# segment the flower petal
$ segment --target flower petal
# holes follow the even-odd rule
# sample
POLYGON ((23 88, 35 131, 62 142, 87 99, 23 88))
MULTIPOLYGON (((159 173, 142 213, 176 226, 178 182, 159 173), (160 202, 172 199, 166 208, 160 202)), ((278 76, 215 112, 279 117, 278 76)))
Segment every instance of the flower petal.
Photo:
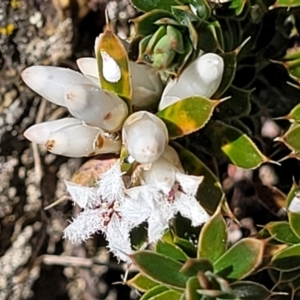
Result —
POLYGON ((90 209, 86 209, 77 216, 73 221, 64 231, 64 238, 66 238, 70 240, 72 244, 78 244, 88 239, 95 233, 101 230, 103 230, 103 228, 99 215, 100 210, 95 209, 91 210, 90 209))
POLYGON ((92 208, 101 200, 98 200, 96 196, 96 192, 95 188, 79 185, 69 181, 64 180, 66 181, 64 181, 68 191, 70 194, 74 202, 82 208, 92 208))
POLYGON ((177 212, 180 212, 182 216, 187 218, 191 220, 192 224, 192 226, 198 226, 208 221, 210 217, 209 216, 206 211, 202 208, 198 202, 195 197, 185 194, 179 191, 177 191, 175 196, 175 200, 173 205, 175 209, 176 207, 177 212))
POLYGON ((109 170, 101 174, 100 177, 99 185, 97 191, 97 195, 98 195, 103 199, 109 203, 110 203, 116 200, 121 201, 123 200, 125 196, 124 191, 125 187, 122 178, 123 173, 121 172, 120 161, 118 160, 109 170))
POLYGON ((119 259, 126 262, 130 263, 131 261, 129 257, 127 255, 132 253, 133 251, 131 247, 131 243, 130 241, 129 234, 132 228, 128 227, 123 221, 122 223, 122 217, 120 218, 115 214, 114 213, 107 227, 106 236, 106 238, 108 242, 108 246, 111 252, 119 259))
POLYGON ((180 185, 181 189, 188 195, 195 196, 199 187, 199 186, 203 179, 203 176, 198 176, 188 175, 177 172, 176 175, 176 180, 180 185))

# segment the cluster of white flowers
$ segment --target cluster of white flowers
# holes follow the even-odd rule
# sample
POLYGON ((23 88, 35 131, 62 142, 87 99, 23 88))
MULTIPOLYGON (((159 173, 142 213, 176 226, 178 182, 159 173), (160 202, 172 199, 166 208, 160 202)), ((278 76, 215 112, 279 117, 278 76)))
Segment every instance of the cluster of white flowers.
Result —
MULTIPOLYGON (((197 226, 207 221, 209 217, 195 197, 202 177, 185 174, 176 151, 168 145, 168 131, 163 121, 145 110, 157 106, 160 99, 159 109, 163 109, 183 98, 197 95, 210 97, 214 94, 221 82, 224 66, 222 58, 216 54, 208 53, 195 60, 183 73, 179 78, 168 83, 162 95, 163 86, 158 73, 150 67, 132 62, 129 63, 132 86, 132 105, 137 111, 128 116, 128 109, 126 103, 114 93, 101 89, 96 58, 81 58, 77 62, 82 74, 71 70, 55 67, 34 66, 23 71, 22 76, 27 85, 48 100, 61 106, 65 106, 74 117, 37 124, 29 128, 24 134, 29 140, 46 146, 48 150, 54 153, 72 157, 90 156, 102 153, 120 153, 122 143, 138 166, 134 173, 135 178, 133 186, 124 185, 120 159, 107 171, 101 175, 95 187, 86 187, 66 181, 67 188, 75 203, 81 207, 82 211, 65 230, 65 237, 76 243, 84 241, 97 232, 102 232, 106 237, 109 249, 121 260, 130 262, 128 255, 133 251, 130 239, 130 231, 143 223, 148 222, 148 243, 155 242, 161 237, 170 220, 178 213, 191 220, 193 226, 197 226)), ((104 65, 103 70, 109 78, 111 69, 104 65)), ((114 78, 122 76, 114 70, 114 78)), ((103 63, 108 62, 113 59, 110 55, 108 60, 103 59, 103 63)))

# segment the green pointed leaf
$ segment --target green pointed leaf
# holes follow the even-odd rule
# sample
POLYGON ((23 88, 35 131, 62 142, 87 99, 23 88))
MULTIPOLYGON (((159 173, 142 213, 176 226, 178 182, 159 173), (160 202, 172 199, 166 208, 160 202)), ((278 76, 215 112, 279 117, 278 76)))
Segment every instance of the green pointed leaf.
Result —
MULTIPOLYGON (((104 33, 99 36, 98 40, 96 40, 95 49, 98 67, 99 75, 100 80, 102 89, 113 92, 120 97, 125 99, 128 104, 129 109, 130 107, 130 101, 132 92, 130 75, 129 72, 129 63, 127 54, 126 50, 123 45, 119 39, 110 29, 106 29, 104 33), (103 65, 106 64, 108 65, 108 62, 105 63, 103 59, 104 55, 113 63, 112 69, 117 68, 120 72, 120 76, 112 75, 113 79, 108 78, 103 72, 104 68, 111 68, 103 65)), ((115 70, 111 73, 115 74, 115 70)))
POLYGON ((300 59, 297 59, 295 60, 283 62, 283 64, 286 68, 291 78, 295 79, 299 84, 300 76, 300 59))
POLYGON ((214 263, 214 269, 216 274, 220 276, 229 280, 238 280, 245 277, 250 274, 259 266, 262 261, 265 242, 261 240, 259 240, 252 238, 245 238, 234 245, 214 263))
POLYGON ((155 251, 166 256, 179 261, 186 261, 188 257, 183 250, 179 247, 173 244, 165 242, 161 240, 159 240, 155 246, 155 251))
POLYGON ((188 3, 193 6, 196 10, 197 11, 197 15, 203 20, 204 20, 208 19, 211 15, 211 7, 206 0, 188 0, 188 3))
POLYGON ((145 12, 149 12, 154 10, 155 9, 159 9, 171 11, 171 7, 174 6, 183 4, 178 0, 150 0, 152 1, 146 0, 131 0, 131 3, 137 8, 141 11, 145 12))
POLYGON ((300 104, 297 105, 291 110, 289 114, 282 118, 284 118, 290 120, 290 121, 300 123, 300 104))
POLYGON ((251 108, 250 98, 252 91, 237 88, 237 87, 231 85, 227 90, 224 95, 225 98, 230 97, 229 99, 221 103, 215 110, 216 115, 220 120, 227 119, 238 118, 242 116, 248 116, 250 112, 251 108))
POLYGON ((231 51, 233 52, 223 53, 218 54, 223 58, 224 62, 224 71, 223 75, 222 80, 217 91, 216 92, 213 96, 212 99, 219 99, 228 88, 231 84, 234 78, 236 70, 237 64, 237 52, 235 51, 231 51))
POLYGON ((167 25, 167 34, 169 42, 171 47, 170 48, 177 52, 181 54, 184 53, 184 46, 181 32, 177 29, 174 27, 169 25, 168 27, 167 25))
POLYGON ((273 294, 266 287, 262 285, 255 282, 248 281, 244 281, 242 282, 236 282, 231 284, 230 286, 234 293, 239 299, 244 300, 267 300, 273 294))
POLYGON ((224 71, 223 75, 222 80, 218 89, 212 98, 215 99, 219 99, 232 83, 233 80, 236 72, 237 62, 237 57, 240 52, 245 45, 249 40, 250 38, 245 39, 242 44, 233 51, 231 52, 226 53, 222 53, 218 54, 222 57, 223 57, 224 63, 224 71))
POLYGON ((126 282, 127 285, 136 289, 142 292, 145 292, 159 285, 158 283, 153 281, 147 277, 139 273, 131 279, 126 282))
POLYGON ((229 8, 234 9, 236 17, 237 16, 239 16, 243 11, 244 7, 247 2, 248 1, 242 0, 232 0, 230 3, 230 4, 229 8))
POLYGON ((197 277, 191 277, 187 282, 185 293, 185 299, 188 300, 199 300, 199 295, 197 292, 198 289, 200 289, 200 285, 197 277))
POLYGON ((227 226, 225 221, 221 213, 221 206, 219 206, 215 213, 211 218, 204 226, 201 231, 199 238, 198 247, 198 257, 206 258, 212 262, 214 262, 222 256, 226 252, 227 244, 227 226))
POLYGON ((286 198, 285 208, 286 206, 287 210, 290 205, 292 201, 296 196, 297 198, 297 195, 300 195, 300 186, 294 182, 286 198))
POLYGON ((158 29, 158 25, 154 23, 161 19, 166 18, 174 19, 174 17, 172 13, 165 10, 157 9, 155 9, 132 20, 132 21, 135 25, 136 33, 138 35, 146 36, 151 35, 158 29))
POLYGON ((173 104, 158 112, 157 115, 159 117, 165 122, 168 128, 170 139, 174 139, 191 133, 196 131, 204 126, 208 121, 212 115, 214 109, 221 101, 213 101, 203 97, 197 96, 193 96, 181 100, 173 104))
POLYGON ((296 7, 300 6, 300 1, 298 0, 278 0, 269 8, 272 9, 280 7, 285 7, 289 8, 296 7))
POLYGON ((296 244, 289 247, 281 251, 274 255, 271 261, 271 266, 276 269, 284 271, 292 271, 300 268, 300 244, 296 244))
POLYGON ((201 258, 197 259, 189 258, 184 264, 181 270, 179 271, 183 274, 187 275, 188 277, 195 276, 200 272, 204 273, 207 271, 213 271, 213 267, 210 261, 206 259, 201 258))
POLYGON ((142 296, 140 300, 147 300, 154 299, 152 298, 166 291, 168 291, 168 288, 164 286, 160 285, 154 287, 148 291, 142 296))
POLYGON ((185 27, 182 25, 174 19, 168 18, 163 18, 158 20, 155 23, 155 24, 160 26, 163 25, 171 25, 183 28, 185 27))
POLYGON ((151 297, 151 300, 180 300, 181 296, 181 294, 173 290, 169 290, 164 292, 163 292, 155 296, 151 297))
POLYGON ((269 162, 269 159, 262 154, 257 147, 249 137, 239 130, 234 127, 219 121, 211 122, 199 133, 198 142, 201 147, 206 147, 208 152, 215 155, 223 157, 225 156, 230 162, 239 167, 247 169, 254 169, 258 167, 265 162, 269 162))
POLYGON ((193 47, 190 40, 187 37, 183 36, 184 52, 183 54, 179 55, 177 55, 176 61, 169 66, 168 70, 169 72, 174 74, 177 76, 179 76, 183 70, 190 58, 192 53, 193 53, 193 47))
POLYGON ((300 239, 296 236, 291 227, 289 223, 285 221, 280 221, 282 222, 273 222, 269 223, 265 226, 274 239, 280 242, 285 243, 291 244, 300 243, 300 239))
POLYGON ((202 175, 204 178, 201 184, 198 189, 197 198, 205 209, 212 213, 216 210, 223 196, 223 192, 222 187, 218 179, 214 173, 198 158, 195 155, 185 148, 174 142, 171 145, 174 147, 178 154, 182 163, 184 170, 189 174, 198 176, 202 175))
POLYGON ((181 289, 184 289, 188 277, 180 272, 183 264, 179 262, 164 255, 149 251, 139 251, 129 256, 138 269, 146 276, 155 281, 165 285, 181 289))
POLYGON ((289 218, 289 223, 294 234, 297 236, 298 240, 299 241, 293 243, 300 243, 300 214, 298 213, 293 212, 289 212, 288 214, 289 218))
POLYGON ((157 30, 151 37, 151 38, 148 43, 147 46, 143 52, 144 55, 148 55, 153 51, 155 46, 162 37, 165 36, 166 32, 166 28, 164 26, 160 26, 157 30))
POLYGON ((288 130, 284 135, 283 137, 277 138, 277 140, 284 142, 286 146, 295 152, 299 152, 300 150, 300 124, 292 124, 288 130))
POLYGON ((193 243, 183 238, 181 238, 174 234, 173 240, 174 244, 181 248, 189 257, 196 257, 196 249, 193 243))

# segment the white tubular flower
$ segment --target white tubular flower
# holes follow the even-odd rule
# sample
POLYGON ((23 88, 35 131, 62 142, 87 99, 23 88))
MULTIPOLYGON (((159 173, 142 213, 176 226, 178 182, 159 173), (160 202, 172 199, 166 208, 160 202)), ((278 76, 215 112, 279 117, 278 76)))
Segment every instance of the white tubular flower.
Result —
POLYGON ((299 192, 296 192, 295 195, 291 201, 288 207, 288 211, 295 213, 300 213, 300 196, 299 192))
POLYGON ((176 167, 163 157, 162 156, 156 160, 148 170, 144 170, 141 175, 142 181, 146 184, 148 184, 153 185, 166 194, 170 193, 169 192, 172 188, 175 183, 176 167))
MULTIPOLYGON (((157 104, 161 96, 163 89, 163 85, 159 75, 157 71, 153 68, 149 66, 135 63, 130 61, 129 66, 132 83, 132 104, 136 110, 145 109, 150 109, 154 108, 157 104)), ((96 58, 87 57, 85 58, 81 58, 77 60, 77 64, 81 72, 89 78, 93 79, 98 78, 98 83, 100 87, 99 77, 96 58)))
POLYGON ((152 163, 158 159, 162 154, 168 142, 168 132, 166 126, 163 121, 154 115, 148 112, 144 111, 140 111, 135 113, 134 113, 127 118, 123 125, 123 129, 122 133, 123 141, 128 150, 130 154, 137 162, 145 164, 152 163))
POLYGON ((110 132, 116 132, 121 128, 122 124, 128 113, 127 105, 123 100, 113 93, 98 88, 91 84, 72 85, 67 91, 65 95, 65 104, 72 115, 77 118, 92 126, 99 127, 104 130, 110 132))
POLYGON ((58 105, 65 106, 65 97, 66 92, 72 85, 83 84, 89 84, 92 82, 87 78, 78 72, 69 69, 57 67, 49 66, 33 66, 24 70, 21 74, 21 76, 25 83, 33 90, 39 94, 46 99, 58 105))
MULTIPOLYGON (((175 216, 179 212, 183 216, 191 220, 193 226, 197 226, 209 220, 209 216, 199 203, 195 197, 199 186, 202 181, 203 177, 186 175, 182 173, 171 163, 163 157, 162 157, 155 162, 154 162, 149 170, 141 172, 141 173, 143 187, 140 186, 141 194, 145 194, 145 190, 150 186, 162 194, 162 196, 159 201, 155 200, 148 200, 144 199, 144 202, 153 201, 156 208, 154 214, 149 217, 148 221, 149 227, 158 232, 157 229, 160 225, 160 235, 151 232, 152 237, 160 238, 170 219, 175 216)), ((152 199, 148 195, 147 199, 152 199)))
POLYGON ((222 57, 214 53, 206 53, 191 63, 183 72, 178 79, 169 82, 166 87, 163 93, 159 106, 159 111, 174 103, 184 98, 191 96, 200 96, 210 98, 217 90, 221 82, 223 76, 224 68, 224 63, 222 57))
POLYGON ((88 126, 84 124, 80 120, 73 118, 66 118, 59 120, 51 121, 38 124, 32 126, 25 131, 24 136, 31 141, 40 144, 44 144, 48 151, 57 154, 72 157, 90 156, 103 153, 119 153, 121 146, 121 141, 113 140, 105 136, 104 132, 100 129, 88 126))
POLYGON ((131 77, 132 81, 132 104, 136 110, 147 109, 151 109, 157 107, 158 102, 160 99, 163 89, 163 85, 157 70, 149 66, 135 63, 136 62, 129 62, 130 72, 131 77))

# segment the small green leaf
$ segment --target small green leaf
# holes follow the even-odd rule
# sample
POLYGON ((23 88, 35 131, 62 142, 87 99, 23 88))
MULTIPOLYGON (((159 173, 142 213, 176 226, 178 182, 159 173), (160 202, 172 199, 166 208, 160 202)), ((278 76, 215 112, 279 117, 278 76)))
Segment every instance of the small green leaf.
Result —
POLYGON ((286 146, 295 152, 299 152, 300 150, 300 124, 294 124, 296 123, 292 124, 288 130, 282 137, 276 139, 279 141, 280 141, 284 142, 286 146))
POLYGON ((219 99, 228 88, 231 84, 234 78, 236 70, 237 64, 237 56, 238 52, 236 50, 231 52, 225 53, 220 53, 219 55, 223 58, 224 62, 224 71, 223 75, 222 80, 217 91, 216 92, 213 96, 212 99, 219 99))
POLYGON ((154 23, 161 19, 166 18, 174 19, 174 17, 172 13, 164 10, 159 9, 155 9, 132 20, 132 21, 135 25, 136 33, 138 35, 145 36, 152 35, 158 29, 158 25, 154 23))
POLYGON ((158 286, 158 283, 153 281, 147 277, 139 273, 131 279, 126 282, 127 285, 132 287, 142 292, 145 292, 153 288, 154 287, 158 286))
POLYGON ((223 196, 223 192, 221 184, 216 176, 203 162, 187 149, 178 144, 173 142, 171 145, 175 148, 179 156, 184 169, 188 174, 198 176, 202 175, 204 178, 201 184, 198 189, 197 198, 200 202, 203 207, 211 213, 214 213, 220 202, 223 196))
POLYGON ((219 206, 215 213, 211 218, 204 226, 201 231, 199 238, 198 247, 198 257, 206 258, 212 262, 214 262, 222 256, 226 252, 227 242, 227 226, 225 221, 221 213, 221 206, 219 206))
POLYGON ((293 243, 300 243, 300 214, 298 213, 293 212, 289 212, 288 214, 289 218, 289 223, 293 232, 298 237, 298 241, 293 243))
POLYGON ((292 201, 295 197, 297 197, 298 193, 300 196, 300 186, 294 182, 292 187, 287 196, 286 199, 285 207, 288 208, 290 205, 292 201))
POLYGON ((211 122, 200 132, 200 138, 198 141, 200 145, 208 146, 208 152, 218 155, 224 156, 235 165, 242 168, 249 169, 254 169, 258 167, 265 162, 269 162, 269 159, 262 154, 257 147, 249 137, 239 130, 234 127, 219 121, 211 122), (204 139, 203 144, 201 144, 201 139, 204 139))
POLYGON ((187 282, 185 293, 185 299, 188 300, 199 300, 199 295, 197 292, 198 289, 200 289, 200 285, 197 277, 191 277, 187 282))
POLYGON ((300 104, 297 105, 291 110, 289 114, 282 118, 284 118, 290 120, 290 121, 300 123, 300 104))
POLYGON ((207 1, 205 0, 188 0, 188 3, 196 9, 198 17, 204 20, 208 19, 211 15, 211 8, 207 1))
POLYGON ((285 7, 289 8, 296 7, 300 6, 300 1, 298 0, 278 0, 268 9, 272 9, 280 7, 285 7))
POLYGON ((181 289, 184 289, 188 277, 180 272, 183 264, 179 262, 164 255, 149 251, 139 251, 129 256, 138 269, 146 276, 155 281, 165 285, 170 286, 181 289))
POLYGON ((183 250, 179 247, 173 244, 165 242, 161 240, 159 240, 155 246, 155 251, 166 256, 179 261, 186 261, 186 260, 188 257, 183 250))
MULTIPOLYGON (((132 92, 130 75, 129 72, 129 62, 126 50, 123 45, 119 39, 110 29, 106 29, 104 33, 99 36, 98 40, 96 40, 95 49, 98 67, 99 75, 100 80, 102 89, 113 92, 120 97, 125 99, 130 107, 130 101, 132 92), (108 79, 107 75, 105 75, 103 71, 110 68, 110 66, 108 66, 109 62, 114 63, 113 68, 117 68, 120 72, 120 75, 113 79, 108 79), (104 57, 107 57, 105 63, 104 57)), ((111 72, 114 74, 116 72, 111 72)))
POLYGON ((280 221, 282 222, 273 222, 266 224, 266 228, 273 237, 276 240, 280 242, 287 243, 291 244, 300 243, 300 239, 296 236, 291 227, 289 223, 285 221, 280 221))
POLYGON ((181 296, 181 294, 173 290, 169 290, 164 292, 163 292, 155 296, 151 297, 151 300, 180 300, 181 296))
POLYGON ((215 110, 216 116, 220 119, 227 119, 238 118, 242 116, 248 116, 250 112, 251 108, 250 98, 252 91, 248 91, 243 89, 240 89, 232 85, 227 89, 227 90, 224 95, 225 98, 230 97, 229 99, 221 103, 215 110))
POLYGON ((178 0, 150 0, 152 1, 146 0, 131 0, 131 3, 137 8, 141 11, 145 12, 149 12, 154 10, 155 9, 159 9, 171 11, 171 7, 174 6, 183 4, 178 0))
POLYGON ((242 282, 236 282, 231 284, 230 286, 234 293, 239 299, 244 300, 267 300, 273 294, 266 287, 262 285, 255 282, 248 281, 244 281, 242 282))
POLYGON ((181 273, 186 275, 190 277, 192 276, 196 276, 198 273, 199 272, 205 273, 207 271, 213 271, 213 267, 210 261, 206 259, 201 258, 197 259, 189 258, 184 264, 181 270, 180 271, 181 273))
POLYGON ((242 44, 233 51, 231 52, 223 53, 219 54, 222 58, 223 56, 224 64, 224 73, 219 87, 215 94, 214 94, 212 98, 215 99, 219 99, 232 83, 233 80, 236 72, 237 62, 237 57, 239 53, 241 50, 249 40, 249 38, 245 39, 242 44))
POLYGON ((230 4, 229 8, 234 9, 236 17, 237 16, 239 16, 243 11, 244 7, 247 2, 248 1, 242 0, 232 0, 230 4))
POLYGON ((169 134, 170 139, 174 139, 191 133, 203 127, 208 121, 212 115, 214 109, 221 101, 213 101, 203 97, 197 96, 193 96, 181 100, 173 104, 158 112, 157 115, 159 117, 165 122, 168 128, 169 134))
POLYGON ((183 238, 181 238, 174 234, 173 240, 174 244, 181 248, 189 257, 196 257, 196 249, 193 243, 183 238))
POLYGON ((160 294, 166 291, 168 291, 168 288, 164 286, 160 285, 154 287, 148 291, 142 296, 140 300, 149 300, 154 298, 152 297, 156 297, 155 296, 160 294))
POLYGON ((289 247, 285 249, 274 255, 271 261, 271 266, 276 269, 284 271, 292 271, 300 268, 300 244, 296 244, 289 247))
POLYGON ((216 274, 229 280, 238 280, 245 277, 253 272, 260 264, 262 260, 265 241, 259 240, 252 238, 245 238, 235 244, 214 263, 214 268, 216 274))

